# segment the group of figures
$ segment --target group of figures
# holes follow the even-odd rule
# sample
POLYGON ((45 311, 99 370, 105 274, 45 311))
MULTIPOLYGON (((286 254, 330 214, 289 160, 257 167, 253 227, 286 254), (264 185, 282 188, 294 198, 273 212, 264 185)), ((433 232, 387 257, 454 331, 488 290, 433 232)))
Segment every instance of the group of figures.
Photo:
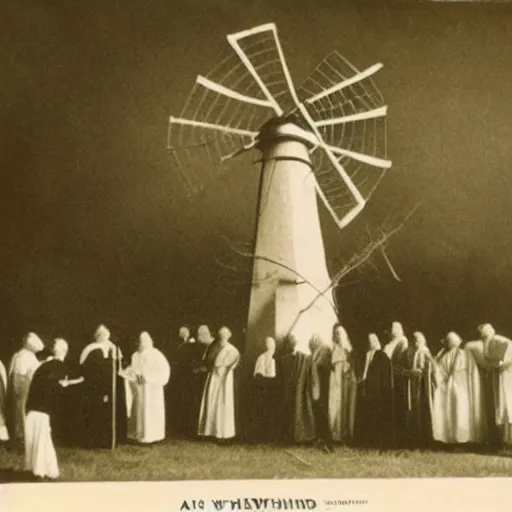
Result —
MULTIPOLYGON (((107 449, 128 442, 150 444, 162 441, 166 438, 166 403, 165 388, 171 377, 171 365, 163 352, 153 346, 153 340, 147 332, 140 333, 138 348, 131 357, 129 363, 125 364, 121 349, 111 341, 109 330, 101 324, 95 332, 95 340, 83 349, 75 369, 65 361, 69 350, 68 343, 62 338, 54 339, 51 349, 47 349, 40 337, 33 333, 26 335, 22 348, 12 356, 8 371, 0 361, 0 442, 9 442, 13 448, 25 448, 25 469, 40 479, 51 480, 60 477, 54 442, 93 449, 107 449)), ((196 345, 202 349, 201 366, 193 370, 203 384, 196 424, 201 436, 229 439, 235 436, 232 371, 228 374, 227 368, 233 369, 239 361, 239 352, 229 341, 232 332, 226 327, 222 327, 215 340, 205 325, 199 331, 199 338, 204 342, 196 345)))
MULTIPOLYGON (((367 351, 361 359, 356 356, 346 330, 340 325, 334 326, 332 348, 323 345, 319 339, 313 338, 310 344, 311 354, 298 353, 293 337, 289 338, 284 354, 275 358, 284 408, 280 423, 286 426, 285 439, 298 443, 317 442, 326 452, 332 452, 334 443, 380 449, 428 448, 440 443, 445 445, 480 444, 496 448, 512 444, 512 341, 497 334, 489 323, 478 327, 479 339, 464 344, 456 332, 449 332, 444 339, 442 349, 434 356, 429 349, 424 334, 416 331, 410 344, 400 323, 394 322, 391 329, 391 338, 382 346, 377 334, 369 334, 367 351)), ((260 411, 276 409, 277 402, 267 404, 260 411)))
POLYGON ((223 444, 241 433, 245 441, 261 443, 314 444, 329 454, 337 443, 379 449, 406 448, 426 448, 437 442, 448 444, 489 444, 495 447, 512 444, 512 341, 497 334, 489 323, 478 327, 479 339, 463 344, 459 335, 452 331, 445 337, 443 349, 433 356, 422 333, 416 331, 410 344, 400 323, 393 322, 389 340, 382 346, 377 334, 369 334, 368 348, 363 357, 358 358, 346 331, 340 323, 333 326, 332 345, 313 335, 306 350, 300 350, 296 339, 290 334, 277 349, 275 339, 267 337, 265 347, 248 373, 241 402, 235 401, 236 369, 241 361, 240 352, 230 343, 231 331, 223 326, 215 339, 206 325, 199 327, 195 339, 186 327, 180 328, 178 348, 166 354, 153 346, 153 341, 147 331, 139 335, 139 347, 125 364, 120 348, 111 341, 109 329, 101 325, 95 332, 95 340, 84 348, 75 367, 65 362, 69 346, 63 338, 55 339, 50 352, 36 334, 30 332, 25 338, 23 348, 12 357, 8 370, 0 363, 0 439, 25 448, 25 468, 38 477, 53 479, 60 475, 53 441, 88 448, 112 448, 123 442, 154 443, 175 436, 216 439, 223 444), (235 408, 244 421, 240 433, 235 420, 235 408))

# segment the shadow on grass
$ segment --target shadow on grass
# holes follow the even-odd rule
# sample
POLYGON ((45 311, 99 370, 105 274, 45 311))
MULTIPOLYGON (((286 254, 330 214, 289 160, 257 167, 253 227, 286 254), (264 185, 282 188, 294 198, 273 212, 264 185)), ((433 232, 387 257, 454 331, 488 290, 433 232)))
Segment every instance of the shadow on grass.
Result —
POLYGON ((40 481, 30 472, 12 468, 0 468, 0 483, 32 483, 40 481))

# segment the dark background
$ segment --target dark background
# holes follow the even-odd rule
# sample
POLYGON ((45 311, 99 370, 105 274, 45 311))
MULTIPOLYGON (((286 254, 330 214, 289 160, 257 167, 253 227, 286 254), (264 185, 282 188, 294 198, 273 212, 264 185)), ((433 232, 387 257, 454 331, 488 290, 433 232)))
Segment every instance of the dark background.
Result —
POLYGON ((374 6, 363 2, 278 0, 219 0, 31 1, 3 2, 0 26, 0 296, 1 356, 8 357, 26 330, 34 330, 47 340, 58 334, 69 338, 75 353, 89 340, 97 323, 105 322, 124 346, 133 343, 139 331, 148 329, 160 346, 184 323, 229 324, 235 332, 235 342, 240 345, 247 310, 248 288, 218 283, 224 276, 215 261, 226 249, 218 234, 249 240, 253 230, 258 175, 253 166, 240 163, 193 203, 186 202, 166 149, 168 116, 178 115, 197 74, 204 74, 229 50, 224 35, 270 21, 276 22, 293 77, 299 83, 327 53, 335 48, 361 69, 381 60, 386 65, 376 79, 389 105, 389 153, 394 165, 361 217, 341 234, 322 212, 332 270, 357 247, 366 224, 378 226, 389 211, 407 211, 422 200, 423 207, 389 246, 389 254, 402 282, 394 281, 380 257, 374 258, 378 269, 348 279, 338 295, 343 320, 356 344, 362 343, 369 331, 383 332, 393 320, 401 320, 408 331, 423 329, 434 346, 449 328, 471 338, 478 323, 491 320, 504 334, 512 335, 512 225, 510 221, 512 181, 512 5, 414 3, 374 6))

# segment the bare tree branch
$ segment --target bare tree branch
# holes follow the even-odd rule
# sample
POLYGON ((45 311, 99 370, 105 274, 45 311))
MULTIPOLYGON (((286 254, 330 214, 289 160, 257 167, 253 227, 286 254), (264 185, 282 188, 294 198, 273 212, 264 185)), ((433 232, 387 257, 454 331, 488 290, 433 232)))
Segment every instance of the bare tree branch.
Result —
POLYGON ((401 282, 400 278, 397 274, 387 255, 385 248, 382 245, 381 250, 381 252, 387 264, 390 271, 393 276, 397 281, 401 282))
MULTIPOLYGON (((316 293, 315 297, 303 308, 298 312, 290 328, 290 332, 293 329, 303 314, 313 307, 318 300, 323 297, 330 303, 337 315, 338 309, 334 296, 334 303, 325 297, 328 293, 336 288, 347 286, 357 283, 359 280, 345 283, 340 287, 340 282, 344 280, 348 275, 354 272, 361 273, 362 266, 369 265, 378 271, 375 264, 369 260, 377 250, 381 252, 394 279, 400 282, 402 282, 391 263, 385 249, 390 239, 398 233, 407 223, 419 208, 422 204, 417 204, 404 218, 400 223, 396 225, 391 229, 387 230, 381 227, 376 237, 367 225, 366 230, 368 236, 368 240, 362 250, 354 253, 335 275, 328 286, 322 290, 318 289, 315 285, 294 269, 286 265, 267 257, 254 254, 247 250, 248 244, 244 244, 246 248, 237 248, 230 239, 223 235, 221 236, 234 253, 245 258, 253 258, 256 260, 266 261, 287 270, 296 275, 299 280, 310 285, 316 293)), ((236 267, 227 265, 228 270, 235 271, 236 267)), ((388 222, 390 214, 386 216, 385 222, 388 222)))

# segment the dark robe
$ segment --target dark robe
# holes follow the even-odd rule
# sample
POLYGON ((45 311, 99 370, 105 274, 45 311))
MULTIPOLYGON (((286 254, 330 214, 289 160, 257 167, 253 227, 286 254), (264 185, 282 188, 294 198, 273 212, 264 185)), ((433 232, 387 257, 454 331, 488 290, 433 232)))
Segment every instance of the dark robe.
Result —
POLYGON ((329 417, 329 404, 330 376, 332 368, 332 350, 328 347, 320 347, 312 356, 312 388, 313 408, 315 424, 315 430, 317 439, 330 445, 332 438, 330 430, 329 417), (314 388, 316 388, 318 396, 315 396, 314 388))
POLYGON ((174 376, 172 389, 174 408, 169 411, 174 424, 174 432, 181 436, 194 437, 197 433, 197 428, 203 389, 205 380, 204 373, 199 371, 205 350, 205 346, 197 342, 183 342, 179 347, 176 356, 176 361, 173 372, 174 376))
POLYGON ((53 359, 43 363, 35 372, 30 385, 26 406, 26 412, 35 411, 50 415, 50 424, 53 432, 55 416, 57 412, 57 406, 62 397, 64 388, 58 382, 64 379, 68 373, 65 363, 57 359, 53 359))
MULTIPOLYGON (((52 437, 55 444, 67 446, 78 446, 82 437, 86 435, 86 432, 82 432, 83 424, 83 403, 84 387, 82 382, 62 389, 60 394, 61 398, 56 402, 56 409, 52 421, 52 437)), ((79 366, 66 362, 66 374, 70 380, 77 378, 81 375, 81 370, 79 366)))
MULTIPOLYGON (((110 350, 106 359, 100 347, 92 349, 82 364, 82 374, 85 380, 83 384, 84 394, 84 411, 83 419, 84 433, 83 444, 88 448, 111 448, 113 441, 113 412, 112 408, 113 390, 112 376, 113 372, 112 352, 110 350)), ((120 365, 116 359, 114 369, 116 373, 116 404, 115 418, 116 422, 115 437, 115 445, 126 442, 127 426, 126 396, 124 379, 117 375, 120 365)))
POLYGON ((278 365, 279 385, 281 396, 281 410, 282 440, 287 443, 301 443, 310 442, 315 439, 315 426, 311 390, 311 365, 312 361, 311 356, 298 352, 296 353, 288 353, 277 360, 278 365))
POLYGON ((393 421, 393 440, 395 448, 405 448, 407 444, 406 442, 407 436, 407 422, 408 400, 408 380, 406 374, 407 356, 409 349, 401 351, 399 346, 397 346, 391 358, 393 377, 393 395, 394 401, 392 410, 393 414, 392 423, 393 421))
POLYGON ((430 357, 425 356, 420 358, 416 358, 419 363, 417 369, 413 366, 417 352, 416 347, 411 347, 405 352, 403 375, 407 395, 406 398, 406 430, 404 444, 410 448, 423 448, 433 443, 432 430, 431 401, 433 392, 434 380, 432 362, 430 357))
POLYGON ((392 384, 392 370, 391 361, 382 350, 376 350, 367 372, 366 378, 360 385, 358 391, 355 425, 354 442, 358 446, 382 449, 392 448, 393 439, 393 410, 394 400, 392 384))
POLYGON ((248 423, 250 442, 274 443, 279 441, 280 433, 280 427, 278 411, 281 406, 278 393, 279 389, 278 387, 279 379, 277 362, 276 365, 276 377, 267 377, 260 374, 254 375, 251 380, 251 402, 249 410, 250 417, 248 423))

